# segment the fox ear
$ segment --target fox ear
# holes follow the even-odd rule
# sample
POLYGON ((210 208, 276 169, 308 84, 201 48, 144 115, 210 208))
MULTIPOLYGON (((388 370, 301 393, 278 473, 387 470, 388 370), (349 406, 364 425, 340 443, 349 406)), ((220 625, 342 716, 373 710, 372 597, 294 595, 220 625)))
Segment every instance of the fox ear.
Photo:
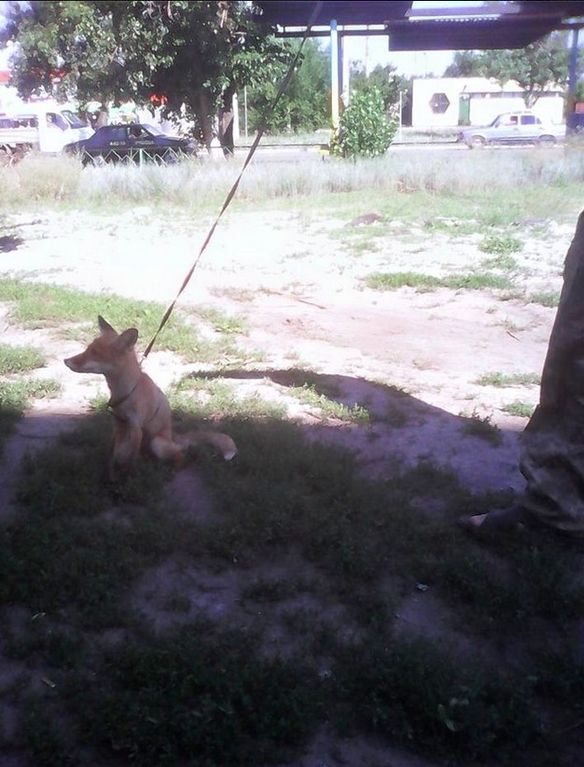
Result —
POLYGON ((100 315, 98 315, 98 325, 101 332, 103 334, 110 332, 116 332, 112 326, 100 315))
POLYGON ((116 340, 115 345, 119 350, 126 350, 131 348, 135 346, 138 338, 138 330, 134 328, 130 328, 122 332, 116 340))

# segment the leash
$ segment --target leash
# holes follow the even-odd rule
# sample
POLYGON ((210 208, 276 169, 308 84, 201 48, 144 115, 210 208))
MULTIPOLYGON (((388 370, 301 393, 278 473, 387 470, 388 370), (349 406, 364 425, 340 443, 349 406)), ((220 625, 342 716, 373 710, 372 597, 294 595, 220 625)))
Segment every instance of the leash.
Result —
POLYGON ((184 279, 182 284, 175 297, 166 310, 157 330, 143 353, 142 362, 147 358, 158 337, 171 315, 179 298, 187 286, 223 215, 227 209, 236 193, 244 173, 251 161, 267 127, 268 118, 272 115, 281 97, 289 85, 300 57, 304 45, 319 13, 323 4, 322 0, 318 0, 314 7, 298 50, 293 59, 272 103, 263 116, 255 138, 239 174, 227 195, 218 215, 209 230, 196 258, 184 279))

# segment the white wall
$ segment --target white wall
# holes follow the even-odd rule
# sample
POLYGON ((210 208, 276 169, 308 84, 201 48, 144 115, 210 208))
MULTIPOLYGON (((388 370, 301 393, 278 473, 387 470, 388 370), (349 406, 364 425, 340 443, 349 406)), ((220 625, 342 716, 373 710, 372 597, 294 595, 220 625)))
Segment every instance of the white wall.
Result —
MULTIPOLYGON (((508 82, 503 88, 493 79, 469 77, 471 78, 435 78, 413 79, 412 126, 422 128, 453 127, 458 126, 460 94, 464 92, 470 95, 470 124, 475 125, 489 124, 499 113, 526 109, 522 96, 516 95, 523 91, 515 82, 508 82), (431 103, 434 94, 445 94, 449 102, 448 108, 442 113, 437 113, 432 110, 431 103)), ((545 122, 559 123, 563 122, 563 94, 557 91, 543 96, 537 101, 532 110, 536 114, 545 122)))

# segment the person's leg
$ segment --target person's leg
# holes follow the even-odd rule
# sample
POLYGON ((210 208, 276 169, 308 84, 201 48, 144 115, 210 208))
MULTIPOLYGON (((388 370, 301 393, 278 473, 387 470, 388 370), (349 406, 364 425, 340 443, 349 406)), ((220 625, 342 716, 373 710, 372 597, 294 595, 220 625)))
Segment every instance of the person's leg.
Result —
POLYGON ((458 525, 469 532, 478 534, 489 533, 495 533, 513 530, 518 528, 518 526, 529 522, 529 513, 522 505, 516 504, 508 508, 502 509, 495 509, 483 514, 465 516, 458 518, 458 525))
POLYGON ((520 468, 527 481, 526 491, 512 508, 461 518, 458 524, 472 532, 492 532, 512 529, 520 523, 533 522, 584 537, 584 299, 584 212, 582 212, 564 264, 564 281, 559 304, 550 338, 540 386, 540 401, 524 432, 520 468))

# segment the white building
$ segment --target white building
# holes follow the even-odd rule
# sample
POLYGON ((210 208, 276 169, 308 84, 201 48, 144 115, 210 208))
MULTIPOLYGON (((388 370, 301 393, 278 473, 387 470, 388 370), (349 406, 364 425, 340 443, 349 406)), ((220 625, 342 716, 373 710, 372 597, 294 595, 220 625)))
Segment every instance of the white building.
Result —
MULTIPOLYGON (((523 97, 523 89, 513 80, 502 86, 495 80, 481 77, 456 78, 417 78, 413 80, 412 112, 412 126, 420 128, 455 127, 459 125, 487 125, 500 113, 526 109, 523 97)), ((546 123, 563 123, 564 93, 558 88, 541 95, 531 110, 546 123)))

